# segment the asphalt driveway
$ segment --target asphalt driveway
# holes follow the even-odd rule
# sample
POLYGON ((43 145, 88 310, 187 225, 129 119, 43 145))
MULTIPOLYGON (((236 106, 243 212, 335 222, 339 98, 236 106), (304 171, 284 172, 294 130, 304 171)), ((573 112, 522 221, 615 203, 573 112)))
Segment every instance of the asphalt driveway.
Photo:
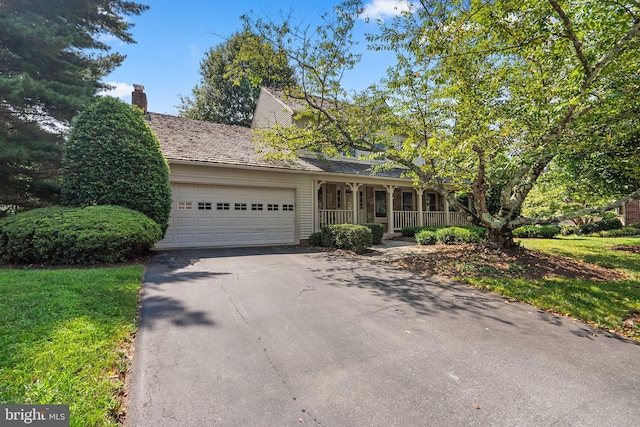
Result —
POLYGON ((634 426, 640 421, 640 346, 577 322, 462 285, 443 282, 390 267, 369 258, 346 258, 332 253, 312 252, 303 246, 199 251, 165 252, 155 256, 145 275, 141 316, 132 371, 126 421, 128 426, 290 426, 304 424, 327 426, 516 425, 523 426, 634 426))

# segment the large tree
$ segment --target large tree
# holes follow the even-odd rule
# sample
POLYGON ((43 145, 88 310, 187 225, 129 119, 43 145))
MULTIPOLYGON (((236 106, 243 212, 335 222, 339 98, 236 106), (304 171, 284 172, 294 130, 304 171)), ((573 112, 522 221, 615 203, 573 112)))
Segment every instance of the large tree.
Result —
POLYGON ((99 81, 125 59, 117 53, 101 54, 110 50, 109 46, 103 41, 105 37, 112 36, 126 43, 134 43, 129 31, 133 24, 126 18, 142 13, 148 6, 121 0, 2 0, 0 5, 0 206, 4 209, 11 206, 26 208, 55 201, 57 193, 57 173, 61 154, 60 147, 62 131, 83 104, 106 86, 99 81))
POLYGON ((379 30, 368 36, 369 49, 393 51, 397 59, 383 82, 362 93, 347 95, 341 84, 341 76, 355 65, 358 58, 353 53, 353 27, 363 10, 360 0, 349 0, 337 7, 335 15, 315 32, 308 27, 250 19, 250 24, 282 50, 291 53, 291 60, 301 69, 301 90, 289 94, 309 106, 303 113, 315 118, 306 129, 280 127, 260 134, 276 155, 295 155, 302 147, 334 154, 349 148, 375 152, 374 157, 405 167, 418 185, 429 186, 441 194, 455 210, 462 212, 474 223, 489 228, 489 239, 500 249, 513 246, 511 230, 526 224, 545 224, 612 209, 640 195, 639 186, 622 188, 605 195, 606 203, 559 215, 524 217, 520 209, 537 182, 558 168, 567 168, 566 174, 579 175, 592 185, 597 185, 600 174, 580 173, 580 164, 588 159, 608 173, 637 170, 637 166, 622 167, 629 157, 639 160, 637 140, 628 137, 638 134, 640 74, 637 59, 640 55, 640 3, 634 1, 602 0, 594 3, 580 0, 429 0, 413 3, 409 10, 390 20, 377 22, 379 30), (471 193, 473 208, 459 203, 447 183, 455 184, 458 191, 471 193), (491 212, 487 205, 488 188, 500 188, 499 209, 491 212), (607 162, 596 160, 604 153, 612 158, 607 162))
POLYGON ((295 82, 293 68, 288 65, 286 53, 274 49, 272 45, 247 29, 233 35, 226 41, 209 50, 200 64, 201 81, 193 88, 191 97, 181 97, 180 116, 219 123, 250 126, 261 86, 266 86, 279 89, 288 87, 295 82))

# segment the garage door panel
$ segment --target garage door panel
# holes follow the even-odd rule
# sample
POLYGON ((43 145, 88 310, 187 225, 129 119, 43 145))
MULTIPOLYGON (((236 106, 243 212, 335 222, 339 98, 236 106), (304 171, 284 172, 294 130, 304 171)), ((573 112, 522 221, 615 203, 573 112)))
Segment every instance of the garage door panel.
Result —
POLYGON ((194 225, 194 218, 177 218, 176 221, 176 226, 179 227, 193 227, 194 225))
POLYGON ((166 237, 158 245, 162 247, 188 247, 235 246, 269 244, 294 244, 296 222, 295 215, 295 190, 289 189, 234 187, 188 184, 173 184, 173 205, 166 237))
POLYGON ((192 233, 187 234, 179 233, 177 234, 176 235, 176 243, 180 245, 181 244, 193 244, 194 242, 194 234, 192 233))
POLYGON ((200 217, 198 218, 197 219, 197 227, 213 227, 214 225, 214 221, 213 217, 200 217))

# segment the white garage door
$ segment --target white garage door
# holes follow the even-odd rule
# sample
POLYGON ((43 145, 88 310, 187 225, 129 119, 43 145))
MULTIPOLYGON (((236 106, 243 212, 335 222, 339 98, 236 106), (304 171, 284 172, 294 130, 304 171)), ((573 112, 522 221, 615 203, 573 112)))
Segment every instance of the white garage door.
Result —
POLYGON ((295 191, 291 189, 232 187, 172 184, 173 200, 171 216, 165 238, 156 245, 160 248, 234 246, 243 246, 277 244, 294 244, 295 230, 295 191))

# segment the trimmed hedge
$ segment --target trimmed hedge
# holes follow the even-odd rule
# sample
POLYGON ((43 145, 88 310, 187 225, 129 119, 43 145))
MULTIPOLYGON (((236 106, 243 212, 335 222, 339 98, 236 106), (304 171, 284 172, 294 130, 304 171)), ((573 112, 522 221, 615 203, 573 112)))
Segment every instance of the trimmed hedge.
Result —
POLYGON ((133 210, 116 206, 91 206, 84 208, 67 208, 57 207, 36 209, 4 218, 0 222, 0 260, 13 263, 27 263, 57 265, 83 265, 101 263, 117 263, 149 251, 154 244, 163 237, 161 227, 154 221, 143 214, 133 210))
POLYGON ((373 244, 377 244, 381 243, 384 232, 384 228, 383 224, 375 223, 364 223, 366 224, 361 224, 368 228, 372 231, 373 244))
POLYGON ((551 225, 540 226, 538 225, 528 225, 514 229, 512 233, 514 238, 552 238, 561 233, 560 227, 551 225))
POLYGON ((454 228, 459 228, 468 230, 476 234, 481 238, 486 234, 486 228, 484 227, 475 226, 469 225, 471 226, 437 226, 409 227, 405 227, 400 230, 401 234, 406 237, 415 237, 416 234, 422 231, 437 231, 441 229, 454 228))
POLYGON ((421 245, 434 245, 436 242, 444 244, 456 244, 475 243, 479 241, 481 237, 475 232, 469 228, 457 227, 448 227, 444 228, 439 228, 435 230, 430 230, 426 229, 418 232, 415 236, 417 242, 421 245))
POLYGON ((615 218, 616 219, 604 220, 583 224, 579 226, 561 226, 561 233, 563 236, 574 235, 587 235, 597 233, 604 231, 622 229, 623 225, 619 219, 615 218))
POLYGON ((435 232, 435 236, 438 242, 446 244, 454 244, 475 243, 480 240, 480 236, 468 229, 463 228, 459 227, 449 227, 447 228, 440 229, 435 232))
POLYGON ((421 245, 432 245, 436 244, 437 240, 435 231, 427 230, 422 230, 415 234, 415 238, 418 244, 421 245))
POLYGON ((310 235, 309 240, 309 244, 315 246, 322 246, 322 233, 320 232, 315 232, 310 235))
POLYGON ((590 236, 607 237, 613 237, 636 236, 640 236, 640 225, 637 227, 626 227, 619 229, 607 230, 595 233, 590 236))
POLYGON ((161 226, 163 235, 167 228, 172 203, 168 164, 162 153, 158 139, 146 122, 142 110, 116 99, 108 97, 99 97, 96 101, 89 105, 74 119, 64 151, 61 170, 63 174, 61 191, 63 204, 74 207, 83 207, 97 205, 116 205, 139 211, 155 221, 161 226))
POLYGON ((373 235, 371 229, 363 225, 349 224, 336 224, 322 227, 322 245, 324 246, 354 251, 359 254, 367 251, 373 245, 373 235))

